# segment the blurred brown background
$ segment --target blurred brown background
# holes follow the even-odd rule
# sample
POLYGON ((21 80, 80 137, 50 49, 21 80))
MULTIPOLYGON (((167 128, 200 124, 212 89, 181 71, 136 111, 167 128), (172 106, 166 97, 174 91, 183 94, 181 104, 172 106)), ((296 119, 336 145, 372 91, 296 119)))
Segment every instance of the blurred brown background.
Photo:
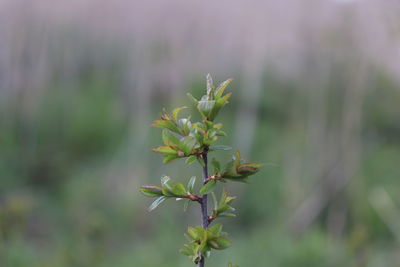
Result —
MULTIPOLYGON (((400 168, 400 2, 393 0, 277 0, 223 1, 57 0, 0 0, 0 266, 139 266, 143 267, 191 266, 190 262, 177 251, 185 241, 183 233, 188 225, 197 225, 200 219, 194 204, 184 215, 181 203, 167 202, 150 214, 146 210, 150 200, 140 195, 136 189, 144 183, 157 183, 162 173, 183 181, 202 172, 179 162, 162 166, 160 157, 149 150, 161 142, 159 130, 149 126, 163 108, 187 105, 186 91, 200 97, 205 87, 205 76, 209 71, 217 82, 234 76, 232 101, 219 118, 229 135, 224 143, 242 150, 245 159, 268 163, 249 186, 233 185, 229 188, 239 196, 237 203, 238 219, 222 221, 234 242, 231 249, 211 255, 209 266, 225 266, 231 261, 242 266, 322 267, 327 266, 400 266, 400 168)), ((228 159, 230 154, 222 151, 218 156, 228 159)))

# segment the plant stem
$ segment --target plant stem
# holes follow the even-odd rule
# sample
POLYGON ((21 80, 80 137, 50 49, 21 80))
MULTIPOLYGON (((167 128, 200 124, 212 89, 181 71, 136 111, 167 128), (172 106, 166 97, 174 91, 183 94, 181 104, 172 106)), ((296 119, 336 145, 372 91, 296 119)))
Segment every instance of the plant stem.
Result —
MULTIPOLYGON (((202 226, 204 229, 208 227, 209 222, 208 221, 207 201, 207 194, 203 194, 205 195, 202 195, 201 206, 202 222, 202 226)), ((208 181, 208 162, 207 158, 208 150, 208 146, 206 146, 203 151, 202 156, 204 161, 203 172, 203 184, 206 184, 208 181)), ((203 256, 202 256, 197 266, 200 267, 204 267, 205 263, 205 260, 203 256)))

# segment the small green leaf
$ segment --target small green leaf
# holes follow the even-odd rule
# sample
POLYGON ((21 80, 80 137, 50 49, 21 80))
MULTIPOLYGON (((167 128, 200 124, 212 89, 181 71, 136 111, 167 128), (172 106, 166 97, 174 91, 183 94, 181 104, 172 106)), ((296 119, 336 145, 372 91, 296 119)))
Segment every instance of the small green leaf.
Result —
POLYGON ((212 110, 208 115, 209 120, 213 121, 219 112, 222 107, 228 103, 228 101, 227 101, 231 95, 231 93, 229 93, 224 96, 225 97, 218 98, 217 97, 215 101, 216 101, 214 106, 212 110))
POLYGON ((219 236, 222 230, 222 225, 220 224, 215 224, 215 225, 209 228, 209 230, 215 234, 215 236, 219 236))
POLYGON ((207 243, 208 239, 208 231, 204 230, 202 232, 201 240, 199 248, 201 252, 205 252, 206 250, 207 243))
POLYGON ((240 165, 241 161, 240 151, 236 151, 234 157, 233 155, 233 159, 235 162, 235 166, 238 167, 240 165))
POLYGON ((169 197, 175 197, 175 194, 172 193, 171 190, 170 190, 165 186, 162 187, 162 192, 164 196, 169 197))
POLYGON ((225 132, 222 130, 218 130, 217 132, 217 136, 227 136, 226 132, 225 132))
POLYGON ((227 93, 227 94, 220 98, 219 97, 217 101, 218 105, 218 108, 222 108, 223 106, 227 104, 227 102, 232 95, 232 93, 227 93))
POLYGON ((214 158, 213 158, 211 162, 212 165, 214 169, 214 173, 220 173, 221 169, 220 163, 214 158))
POLYGON ((198 240, 199 238, 199 234, 196 228, 192 227, 188 227, 188 230, 187 231, 190 237, 194 240, 198 240))
POLYGON ((192 252, 190 250, 184 249, 180 249, 179 251, 180 253, 185 255, 188 256, 192 256, 192 252))
POLYGON ((162 190, 162 188, 157 186, 149 185, 144 186, 140 187, 139 191, 145 195, 145 196, 154 197, 162 196, 163 195, 162 190))
POLYGON ((231 77, 230 79, 226 80, 219 85, 215 91, 215 97, 217 98, 221 97, 224 91, 227 87, 233 80, 231 77))
POLYGON ((222 128, 223 126, 223 124, 221 123, 216 123, 218 124, 214 124, 213 127, 213 128, 218 130, 222 128))
POLYGON ((176 124, 172 121, 168 120, 155 120, 151 126, 161 128, 168 129, 174 132, 179 133, 180 131, 176 124))
POLYGON ((224 174, 224 178, 233 177, 238 176, 235 164, 235 160, 233 160, 229 162, 228 163, 225 168, 224 174))
POLYGON ((188 135, 192 126, 192 124, 190 120, 190 118, 182 118, 177 121, 178 126, 182 129, 183 129, 183 133, 185 134, 182 135, 188 135))
POLYGON ((215 101, 213 100, 201 100, 200 102, 199 100, 197 107, 200 113, 206 118, 207 118, 214 107, 215 103, 215 101))
POLYGON ((160 146, 156 148, 151 149, 153 150, 151 151, 162 154, 176 155, 176 151, 170 147, 168 146, 160 146))
POLYGON ((162 138, 165 145, 175 147, 173 146, 178 147, 180 143, 180 141, 178 137, 170 131, 166 129, 165 128, 162 132, 162 138))
POLYGON ((218 237, 213 239, 212 240, 213 244, 210 244, 214 249, 221 250, 225 249, 231 246, 231 241, 226 238, 222 237, 218 237))
POLYGON ((216 185, 216 180, 212 180, 208 181, 200 190, 200 193, 203 194, 207 194, 211 193, 216 185))
POLYGON ((226 211, 234 211, 234 208, 232 207, 227 204, 223 204, 219 205, 219 206, 217 210, 218 213, 222 213, 226 211))
POLYGON ((254 162, 252 163, 244 163, 239 166, 243 167, 241 166, 247 166, 257 168, 259 168, 263 166, 263 164, 258 162, 254 162))
POLYGON ((212 121, 206 120, 205 123, 206 129, 208 129, 209 130, 214 128, 214 125, 212 121))
POLYGON ((179 156, 177 155, 168 155, 164 157, 163 162, 165 164, 166 164, 179 158, 179 156))
POLYGON ((195 183, 196 179, 196 176, 192 176, 189 181, 187 187, 189 192, 192 193, 193 193, 195 183))
POLYGON ((188 157, 185 161, 185 163, 189 165, 196 161, 197 157, 196 155, 192 155, 188 157))
POLYGON ((254 174, 258 172, 259 170, 259 168, 250 166, 246 166, 240 165, 240 167, 238 167, 237 172, 242 176, 244 177, 242 178, 246 178, 246 177, 254 174))
POLYGON ((171 180, 169 176, 163 175, 161 178, 161 182, 162 186, 165 186, 168 190, 172 190, 173 186, 173 182, 172 184, 171 180))
POLYGON ((189 155, 191 154, 193 149, 196 144, 196 140, 194 137, 190 136, 186 136, 180 139, 179 148, 180 149, 186 154, 184 155, 189 155))
POLYGON ((166 197, 164 196, 162 196, 158 198, 149 206, 148 210, 151 211, 158 207, 164 200, 165 202, 166 197))
POLYGON ((179 183, 174 185, 171 191, 175 196, 186 196, 187 194, 185 187, 184 188, 183 184, 179 183))
POLYGON ((231 203, 235 200, 236 200, 237 197, 236 196, 232 196, 231 198, 231 196, 227 196, 224 201, 226 204, 230 204, 231 203))
POLYGON ((181 107, 179 107, 174 109, 172 112, 172 116, 173 120, 177 121, 179 112, 182 110, 188 108, 185 106, 181 107))

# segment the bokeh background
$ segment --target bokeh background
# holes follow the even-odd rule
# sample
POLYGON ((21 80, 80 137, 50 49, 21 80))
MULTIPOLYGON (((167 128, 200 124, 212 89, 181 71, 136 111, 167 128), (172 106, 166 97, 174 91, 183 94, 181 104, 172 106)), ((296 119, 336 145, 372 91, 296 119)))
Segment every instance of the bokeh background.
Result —
MULTIPOLYGON (((187 91, 199 98, 205 88, 205 76, 209 71, 217 82, 234 76, 232 100, 219 117, 229 135, 223 143, 239 149, 247 160, 267 162, 261 173, 251 177, 250 185, 227 185, 239 198, 236 203, 238 219, 221 220, 233 241, 233 248, 211 255, 208 266, 226 266, 230 261, 242 266, 288 267, 361 266, 400 266, 400 3, 394 0, 248 0, 195 1, 189 0, 113 0, 0 0, 0 266, 12 267, 95 266, 142 267, 193 266, 178 250, 185 241, 183 233, 188 225, 196 225, 199 221, 198 207, 192 206, 183 214, 181 202, 168 201, 151 213, 146 212, 151 200, 140 195, 137 189, 140 185, 159 182, 160 175, 167 174, 180 182, 201 173, 200 168, 187 167, 181 162, 162 165, 160 157, 149 150, 160 143, 160 130, 150 127, 151 121, 158 118, 160 110, 188 104, 187 91)), ((216 155, 228 160, 228 151, 216 155)))

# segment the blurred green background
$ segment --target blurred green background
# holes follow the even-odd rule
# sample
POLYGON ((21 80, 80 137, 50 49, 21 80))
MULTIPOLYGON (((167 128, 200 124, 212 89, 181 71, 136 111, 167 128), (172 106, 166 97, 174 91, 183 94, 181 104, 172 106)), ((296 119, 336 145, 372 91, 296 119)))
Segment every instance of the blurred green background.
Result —
MULTIPOLYGON (((199 208, 193 204, 185 214, 180 202, 168 201, 151 213, 146 212, 151 200, 140 195, 137 190, 140 185, 159 182, 160 175, 167 174, 179 181, 185 181, 193 175, 201 176, 200 167, 187 167, 181 161, 162 166, 160 157, 149 150, 161 143, 160 130, 149 127, 161 110, 189 104, 186 91, 199 98, 205 88, 205 75, 210 71, 216 83, 234 76, 232 102, 222 111, 218 121, 223 122, 228 135, 222 143, 241 149, 244 159, 268 163, 248 186, 233 184, 227 187, 239 197, 236 203, 238 218, 222 220, 233 241, 233 248, 212 254, 207 266, 227 266, 228 261, 242 266, 288 267, 361 266, 400 266, 400 67, 399 63, 400 27, 400 5, 395 1, 320 0, 185 1, 72 0, 67 2, 44 0, 5 0, 0 3, 0 226, 0 266, 12 267, 27 266, 94 266, 143 267, 192 266, 188 259, 177 252, 185 241, 183 234, 188 226, 200 224, 199 208)), ((217 156, 227 160, 231 155, 227 152, 219 152, 217 156)))

